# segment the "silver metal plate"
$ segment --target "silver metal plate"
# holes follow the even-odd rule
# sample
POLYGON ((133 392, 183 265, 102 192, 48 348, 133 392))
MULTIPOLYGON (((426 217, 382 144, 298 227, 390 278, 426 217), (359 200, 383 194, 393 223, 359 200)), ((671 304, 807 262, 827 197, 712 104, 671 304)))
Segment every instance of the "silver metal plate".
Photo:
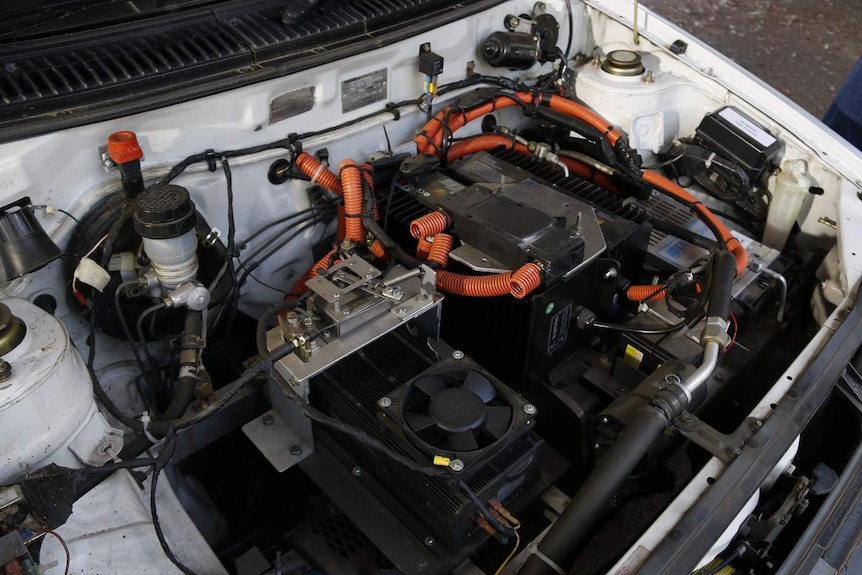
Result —
POLYGON ((450 258, 465 265, 474 271, 488 273, 503 273, 510 270, 506 265, 468 244, 464 244, 454 249, 450 253, 450 258))
POLYGON ((342 113, 347 113, 378 102, 384 101, 387 96, 387 69, 383 68, 357 77, 346 80, 341 83, 342 113))
POLYGON ((259 417, 245 424, 241 429, 249 439, 272 465, 277 471, 282 472, 295 465, 313 453, 313 447, 302 441, 291 427, 287 425, 275 410, 270 410, 259 417))
POLYGON ((306 281, 306 287, 329 303, 335 303, 346 294, 363 287, 370 280, 380 276, 382 272, 358 256, 353 256, 327 269, 326 274, 320 274, 306 281))

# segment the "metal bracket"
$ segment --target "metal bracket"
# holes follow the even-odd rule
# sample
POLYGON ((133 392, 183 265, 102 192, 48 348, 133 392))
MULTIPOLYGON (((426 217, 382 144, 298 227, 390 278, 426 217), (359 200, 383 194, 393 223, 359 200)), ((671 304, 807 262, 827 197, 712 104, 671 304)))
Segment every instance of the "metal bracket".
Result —
POLYGON ((329 303, 335 303, 347 293, 363 288, 369 281, 381 275, 379 270, 358 256, 351 256, 327 270, 325 274, 321 274, 307 280, 306 287, 329 303))
POLYGON ((755 418, 747 418, 737 429, 734 433, 729 435, 721 433, 689 412, 685 412, 673 421, 674 428, 684 437, 724 462, 730 462, 741 453, 744 446, 762 425, 761 421, 755 418))

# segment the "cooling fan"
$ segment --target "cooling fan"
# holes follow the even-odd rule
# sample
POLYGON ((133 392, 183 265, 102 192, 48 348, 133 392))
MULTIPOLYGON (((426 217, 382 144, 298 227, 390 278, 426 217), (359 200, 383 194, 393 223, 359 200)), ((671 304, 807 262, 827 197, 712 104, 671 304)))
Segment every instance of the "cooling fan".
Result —
POLYGON ((396 420, 406 437, 422 451, 432 456, 441 455, 461 460, 466 472, 472 464, 496 455, 515 439, 527 431, 535 414, 535 408, 468 358, 447 359, 433 366, 390 394, 391 404, 384 412, 396 420))

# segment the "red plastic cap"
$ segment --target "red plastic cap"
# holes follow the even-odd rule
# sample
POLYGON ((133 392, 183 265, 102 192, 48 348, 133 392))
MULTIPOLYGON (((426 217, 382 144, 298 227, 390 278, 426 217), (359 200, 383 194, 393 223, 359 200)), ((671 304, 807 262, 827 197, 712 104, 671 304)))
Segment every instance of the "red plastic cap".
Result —
POLYGON ((143 154, 135 133, 131 131, 121 131, 113 133, 108 137, 107 150, 110 157, 115 163, 120 164, 135 160, 141 159, 143 154))

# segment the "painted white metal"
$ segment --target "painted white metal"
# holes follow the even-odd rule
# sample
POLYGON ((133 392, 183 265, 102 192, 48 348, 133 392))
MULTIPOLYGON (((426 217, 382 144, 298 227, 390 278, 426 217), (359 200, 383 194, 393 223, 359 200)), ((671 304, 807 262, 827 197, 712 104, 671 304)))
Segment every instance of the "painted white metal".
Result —
MULTIPOLYGON (((135 575, 155 575, 181 573, 164 554, 155 533, 149 510, 149 479, 141 489, 128 472, 123 471, 115 474, 75 502, 72 514, 65 524, 56 530, 66 542, 70 551, 70 573, 91 573, 135 575)), ((194 572, 209 575, 221 575, 227 573, 177 500, 166 479, 163 475, 157 486, 157 503, 160 521, 167 541, 176 557, 194 572)), ((55 538, 47 537, 40 551, 40 563, 56 565, 46 571, 47 575, 62 575, 65 562, 65 553, 55 538)))
POLYGON ((19 299, 7 299, 4 303, 28 328, 22 343, 3 357, 12 367, 12 377, 0 385, 0 474, 0 483, 7 483, 21 475, 50 463, 71 467, 103 464, 121 450, 123 442, 121 432, 109 426, 96 407, 87 370, 79 354, 71 345, 65 328, 59 320, 27 301, 19 299))

